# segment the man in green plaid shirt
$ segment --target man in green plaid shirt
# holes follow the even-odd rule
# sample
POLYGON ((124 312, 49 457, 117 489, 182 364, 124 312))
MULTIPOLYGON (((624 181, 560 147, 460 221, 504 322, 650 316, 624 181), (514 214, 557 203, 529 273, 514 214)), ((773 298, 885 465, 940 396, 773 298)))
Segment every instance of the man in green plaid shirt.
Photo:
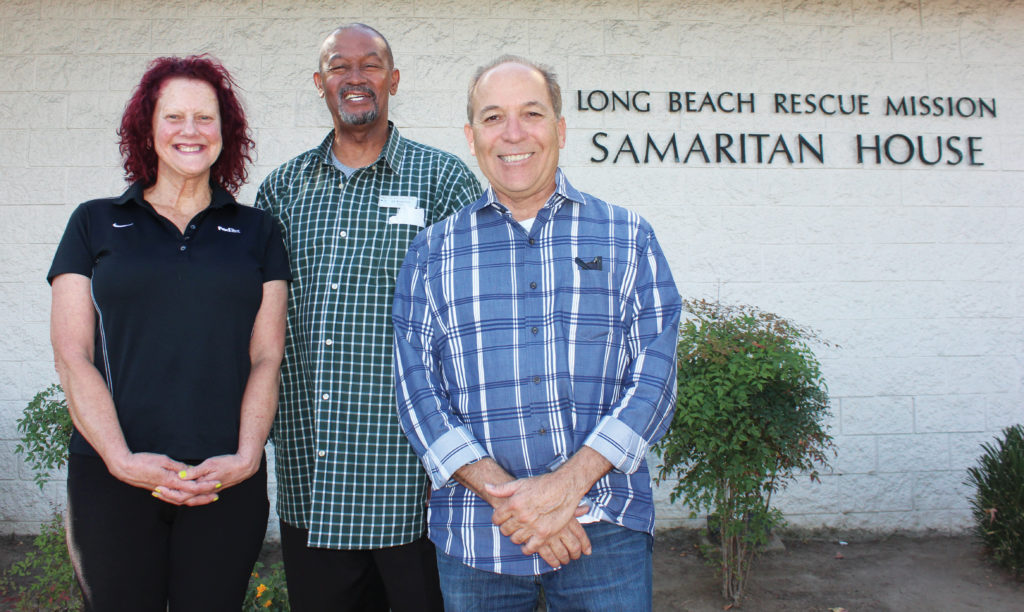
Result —
POLYGON ((362 23, 339 27, 323 43, 314 83, 331 112, 334 129, 319 146, 282 165, 268 176, 259 189, 255 205, 270 212, 280 221, 294 279, 291 286, 280 404, 272 436, 276 452, 277 494, 286 574, 292 610, 441 610, 434 547, 425 536, 425 505, 429 484, 422 466, 399 427, 393 383, 393 337, 391 307, 396 277, 411 240, 422 229, 477 199, 482 191, 471 171, 456 156, 404 139, 388 120, 388 98, 397 92, 399 77, 388 43, 380 33, 362 23))

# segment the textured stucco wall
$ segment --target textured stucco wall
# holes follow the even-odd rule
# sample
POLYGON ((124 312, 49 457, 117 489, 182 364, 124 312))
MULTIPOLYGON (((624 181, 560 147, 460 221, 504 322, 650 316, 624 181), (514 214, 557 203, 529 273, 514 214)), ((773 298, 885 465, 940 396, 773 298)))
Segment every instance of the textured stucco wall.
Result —
MULTIPOLYGON (((47 336, 49 296, 43 277, 68 215, 77 202, 122 190, 114 130, 125 100, 148 61, 157 55, 209 52, 223 60, 242 86, 260 154, 241 198, 249 202, 269 169, 321 141, 330 119, 310 80, 320 40, 336 24, 356 20, 373 24, 390 38, 402 76, 392 115, 405 134, 469 158, 462 134, 466 82, 474 67, 505 51, 553 64, 564 86, 569 137, 562 164, 578 187, 637 210, 655 225, 684 295, 748 302, 818 328, 843 348, 821 352, 832 393, 838 458, 820 485, 798 484, 778 499, 793 524, 813 527, 959 530, 968 522, 964 470, 1002 426, 1024 420, 1024 203, 1024 5, 1008 0, 653 1, 578 0, 482 3, 465 0, 172 2, 11 0, 0 3, 0 317, 0 532, 31 532, 63 498, 63 482, 51 482, 40 495, 14 450, 16 418, 31 395, 55 379, 47 336), (799 134, 823 138, 826 161, 757 163, 751 148, 747 163, 675 161, 596 163, 592 136, 599 131, 613 155, 626 135, 642 150, 647 132, 662 147, 674 133, 683 156, 698 133, 707 147, 719 134, 769 134, 768 148, 782 135, 791 145, 799 134), (858 163, 853 138, 895 135, 980 137, 979 164, 858 163), (996 99, 996 118, 885 117, 885 98, 915 95, 996 99), (854 116, 792 115, 773 112, 773 93, 865 94, 871 114, 854 116), (665 103, 670 91, 753 93, 754 113, 669 113, 665 103), (579 111, 576 91, 649 91, 650 113, 579 111)), ((658 512, 663 526, 681 521, 686 512, 665 502, 658 512)))

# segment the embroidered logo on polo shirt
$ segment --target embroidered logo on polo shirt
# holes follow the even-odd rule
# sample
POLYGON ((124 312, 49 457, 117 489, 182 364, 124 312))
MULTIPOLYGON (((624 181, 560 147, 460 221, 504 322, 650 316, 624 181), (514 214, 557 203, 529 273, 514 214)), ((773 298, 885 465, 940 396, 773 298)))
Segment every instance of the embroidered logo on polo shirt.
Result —
POLYGON ((120 224, 114 222, 112 225, 113 228, 119 228, 117 229, 130 227, 134 225, 134 223, 120 224))
POLYGON ((222 231, 224 232, 236 234, 240 234, 241 232, 239 229, 235 228, 220 226, 218 224, 217 229, 218 231, 222 231))

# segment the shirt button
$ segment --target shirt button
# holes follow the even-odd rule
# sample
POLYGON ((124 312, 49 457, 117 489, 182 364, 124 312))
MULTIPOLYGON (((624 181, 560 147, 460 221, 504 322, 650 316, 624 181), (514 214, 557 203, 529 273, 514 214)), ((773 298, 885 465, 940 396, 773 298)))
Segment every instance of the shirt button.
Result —
POLYGON ((339 287, 340 286, 336 283, 332 283, 331 285, 331 289, 333 290, 337 290, 339 287))
POLYGON ((543 435, 547 433, 547 431, 545 427, 541 427, 539 431, 539 433, 543 435))
POLYGON ((326 456, 326 452, 322 450, 321 450, 317 452, 318 456, 322 458, 326 456))
POLYGON ((343 230, 341 232, 340 230, 339 236, 342 238, 346 238, 347 236, 347 231, 343 230))
POLYGON ((185 245, 181 245, 179 248, 180 251, 185 251, 187 248, 187 246, 185 245))
POLYGON ((322 399, 325 400, 329 400, 330 398, 330 394, 326 393, 325 392, 322 396, 322 399))
POLYGON ((325 343, 327 346, 331 346, 333 343, 332 339, 327 339, 326 338, 325 343))
POLYGON ((530 238, 528 241, 530 245, 534 245, 535 244, 535 240, 534 238, 530 238))
POLYGON ((533 378, 533 382, 535 383, 539 383, 540 381, 540 377, 538 376, 534 376, 533 378))
POLYGON ((195 228, 196 230, 196 226, 197 225, 194 224, 190 225, 190 228, 194 230, 195 228))
POLYGON ((537 283, 535 282, 531 282, 529 286, 530 286, 531 289, 536 289, 537 287, 537 283))
POLYGON ((531 331, 533 334, 537 334, 538 333, 538 329, 537 327, 533 327, 532 326, 531 331))

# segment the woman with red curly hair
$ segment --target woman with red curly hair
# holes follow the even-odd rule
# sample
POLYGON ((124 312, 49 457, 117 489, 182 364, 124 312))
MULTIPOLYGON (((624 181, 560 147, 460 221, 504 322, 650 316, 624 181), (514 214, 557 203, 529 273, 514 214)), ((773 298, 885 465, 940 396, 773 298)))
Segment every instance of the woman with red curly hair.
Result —
POLYGON ((129 188, 120 196, 86 201, 73 212, 47 277, 52 285, 51 335, 56 365, 74 424, 68 472, 68 538, 71 555, 88 610, 182 611, 239 609, 264 536, 269 512, 264 446, 277 405, 278 381, 284 343, 288 264, 277 223, 259 210, 238 204, 233 196, 246 179, 245 163, 252 160, 253 142, 231 77, 221 64, 205 56, 161 57, 151 63, 127 105, 118 132, 129 188))

